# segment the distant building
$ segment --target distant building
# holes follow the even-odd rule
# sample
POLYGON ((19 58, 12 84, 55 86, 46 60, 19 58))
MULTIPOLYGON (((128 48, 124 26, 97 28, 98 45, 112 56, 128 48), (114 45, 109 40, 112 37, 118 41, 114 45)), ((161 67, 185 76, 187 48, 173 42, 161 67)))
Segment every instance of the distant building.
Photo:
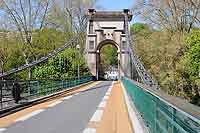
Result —
POLYGON ((105 71, 104 78, 110 80, 117 80, 118 78, 118 69, 114 67, 110 66, 108 70, 109 71, 105 71))

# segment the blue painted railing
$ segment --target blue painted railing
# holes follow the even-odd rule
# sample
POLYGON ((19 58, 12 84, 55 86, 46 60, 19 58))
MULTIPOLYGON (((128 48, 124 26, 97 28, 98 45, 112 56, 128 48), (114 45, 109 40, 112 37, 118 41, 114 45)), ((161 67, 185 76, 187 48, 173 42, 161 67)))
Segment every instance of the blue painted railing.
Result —
POLYGON ((143 88, 136 85, 132 80, 125 78, 121 80, 135 106, 142 117, 144 122, 148 128, 151 133, 200 133, 200 120, 183 111, 179 109, 174 107, 170 104, 161 98, 151 93, 143 88))

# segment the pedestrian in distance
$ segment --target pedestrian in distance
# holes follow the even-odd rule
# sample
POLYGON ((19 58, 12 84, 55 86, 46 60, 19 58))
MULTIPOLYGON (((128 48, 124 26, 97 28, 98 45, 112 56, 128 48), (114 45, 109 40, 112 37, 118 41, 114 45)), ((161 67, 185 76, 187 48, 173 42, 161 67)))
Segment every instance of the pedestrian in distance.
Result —
POLYGON ((20 87, 19 80, 16 80, 13 85, 13 87, 12 94, 16 104, 17 103, 19 102, 21 98, 20 93, 20 87))

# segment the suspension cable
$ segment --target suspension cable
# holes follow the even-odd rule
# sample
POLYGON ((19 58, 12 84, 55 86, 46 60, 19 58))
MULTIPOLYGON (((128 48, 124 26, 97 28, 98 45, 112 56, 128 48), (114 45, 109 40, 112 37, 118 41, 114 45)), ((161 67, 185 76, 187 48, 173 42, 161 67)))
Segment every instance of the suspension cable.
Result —
MULTIPOLYGON (((79 37, 82 33, 84 31, 81 31, 85 29, 84 28, 79 31, 78 32, 75 36, 72 37, 69 41, 59 48, 55 49, 52 53, 51 51, 48 55, 42 57, 38 60, 32 62, 28 64, 24 64, 16 68, 14 68, 6 72, 0 74, 0 78, 2 78, 15 73, 19 72, 32 67, 44 62, 45 62, 51 58, 52 58, 56 56, 67 48, 70 48, 68 47, 73 46, 73 42, 75 42, 79 37)), ((87 22, 87 16, 85 15, 83 19, 84 20, 86 21, 81 21, 83 22, 79 25, 84 25, 84 22, 87 22)))
POLYGON ((142 80, 142 82, 148 85, 152 86, 152 85, 157 87, 157 88, 159 87, 157 81, 152 78, 146 70, 144 66, 141 62, 138 57, 135 53, 135 51, 132 45, 133 43, 131 37, 130 32, 128 28, 128 16, 127 14, 123 15, 125 16, 125 27, 126 37, 128 40, 127 39, 128 49, 130 53, 131 59, 133 63, 135 66, 137 72, 139 76, 142 80))

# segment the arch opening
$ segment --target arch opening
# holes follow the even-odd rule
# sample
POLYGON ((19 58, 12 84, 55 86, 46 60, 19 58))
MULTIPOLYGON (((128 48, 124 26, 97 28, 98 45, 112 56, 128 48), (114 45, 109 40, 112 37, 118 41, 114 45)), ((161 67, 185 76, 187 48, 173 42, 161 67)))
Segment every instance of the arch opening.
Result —
POLYGON ((112 40, 104 40, 106 41, 102 41, 98 46, 96 50, 97 50, 97 60, 96 58, 97 64, 97 79, 100 80, 117 80, 119 76, 119 47, 117 43, 116 43, 112 40))

